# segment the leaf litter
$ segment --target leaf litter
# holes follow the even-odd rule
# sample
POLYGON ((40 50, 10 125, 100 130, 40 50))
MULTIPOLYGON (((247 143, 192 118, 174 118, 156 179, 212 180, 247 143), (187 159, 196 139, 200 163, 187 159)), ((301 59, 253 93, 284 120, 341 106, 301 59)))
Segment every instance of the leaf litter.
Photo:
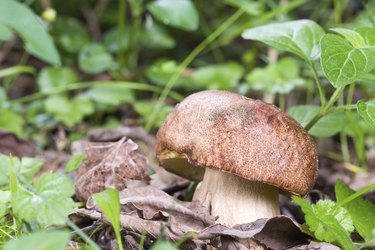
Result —
MULTIPOLYGON (((266 219, 260 219, 254 222, 237 225, 231 228, 215 223, 215 218, 209 214, 209 210, 200 203, 182 201, 168 194, 159 188, 149 184, 148 165, 146 158, 137 151, 138 145, 131 140, 124 138, 115 143, 96 143, 88 144, 85 154, 85 160, 79 169, 76 181, 76 190, 77 198, 88 201, 85 208, 77 209, 73 216, 89 219, 95 223, 102 222, 106 225, 111 225, 109 221, 90 200, 92 194, 100 192, 109 187, 119 190, 121 209, 120 222, 122 229, 122 235, 126 241, 125 249, 138 249, 142 237, 146 237, 143 247, 147 249, 160 238, 176 242, 182 238, 187 239, 180 247, 184 249, 209 249, 213 247, 217 249, 249 249, 249 242, 256 242, 261 248, 276 249, 338 249, 329 243, 319 243, 311 241, 311 236, 305 233, 300 226, 289 217, 282 215, 266 219), (143 186, 135 186, 127 185, 129 180, 143 180, 143 186)), ((113 242, 114 234, 108 241, 113 242)))

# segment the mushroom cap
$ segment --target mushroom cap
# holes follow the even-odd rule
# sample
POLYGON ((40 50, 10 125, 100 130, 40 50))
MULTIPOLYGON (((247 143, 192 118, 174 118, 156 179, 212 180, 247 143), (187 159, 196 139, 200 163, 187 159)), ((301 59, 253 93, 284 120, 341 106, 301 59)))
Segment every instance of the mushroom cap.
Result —
POLYGON ((259 100, 255 100, 233 93, 225 91, 207 90, 190 95, 177 105, 168 116, 156 136, 156 153, 159 164, 169 171, 187 178, 198 180, 202 178, 204 169, 207 167, 230 173, 251 181, 257 181, 275 186, 290 193, 298 195, 306 195, 314 185, 317 175, 318 165, 316 145, 299 123, 276 107, 259 100))

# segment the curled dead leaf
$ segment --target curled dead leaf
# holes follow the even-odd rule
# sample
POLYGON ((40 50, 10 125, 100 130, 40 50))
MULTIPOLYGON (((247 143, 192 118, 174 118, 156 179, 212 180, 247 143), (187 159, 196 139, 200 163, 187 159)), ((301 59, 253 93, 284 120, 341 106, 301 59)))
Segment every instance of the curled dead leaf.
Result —
POLYGON ((147 158, 137 152, 138 145, 129 139, 124 138, 115 143, 90 143, 86 148, 84 161, 78 170, 76 181, 76 194, 78 199, 83 200, 87 200, 92 194, 103 191, 107 188, 111 187, 121 191, 127 186, 127 181, 136 180, 143 180, 148 181, 149 177, 147 173, 147 158))

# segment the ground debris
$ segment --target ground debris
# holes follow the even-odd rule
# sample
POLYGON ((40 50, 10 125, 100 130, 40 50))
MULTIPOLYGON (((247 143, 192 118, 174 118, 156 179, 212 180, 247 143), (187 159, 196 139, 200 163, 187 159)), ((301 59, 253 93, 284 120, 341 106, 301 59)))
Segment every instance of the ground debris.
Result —
POLYGON ((76 194, 78 199, 83 200, 87 200, 92 194, 100 192, 110 187, 122 190, 126 187, 127 181, 136 180, 143 180, 148 181, 149 177, 147 173, 148 169, 147 165, 148 165, 146 157, 137 152, 138 145, 136 144, 130 139, 123 138, 119 141, 114 143, 89 143, 85 151, 85 159, 78 171, 76 181, 76 194))

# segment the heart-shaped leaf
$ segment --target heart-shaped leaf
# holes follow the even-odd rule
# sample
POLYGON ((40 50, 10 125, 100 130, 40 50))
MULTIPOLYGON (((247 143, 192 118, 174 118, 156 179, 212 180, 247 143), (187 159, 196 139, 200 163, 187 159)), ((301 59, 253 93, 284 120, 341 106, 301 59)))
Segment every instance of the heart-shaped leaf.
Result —
POLYGON ((362 101, 363 100, 358 101, 357 106, 357 108, 358 112, 363 119, 374 128, 375 128, 375 99, 372 99, 366 102, 362 101))
POLYGON ((257 40, 265 43, 270 46, 280 50, 290 52, 304 59, 309 63, 319 58, 320 53, 319 48, 319 42, 324 34, 324 30, 316 23, 310 20, 299 20, 297 21, 293 21, 262 26, 246 30, 242 35, 245 39, 257 40))
POLYGON ((321 65, 326 76, 333 86, 336 88, 342 87, 357 80, 370 71, 375 68, 375 47, 367 43, 371 40, 362 38, 361 34, 355 31, 348 31, 344 29, 336 29, 332 31, 337 31, 342 35, 330 34, 326 34, 321 41, 321 65))

